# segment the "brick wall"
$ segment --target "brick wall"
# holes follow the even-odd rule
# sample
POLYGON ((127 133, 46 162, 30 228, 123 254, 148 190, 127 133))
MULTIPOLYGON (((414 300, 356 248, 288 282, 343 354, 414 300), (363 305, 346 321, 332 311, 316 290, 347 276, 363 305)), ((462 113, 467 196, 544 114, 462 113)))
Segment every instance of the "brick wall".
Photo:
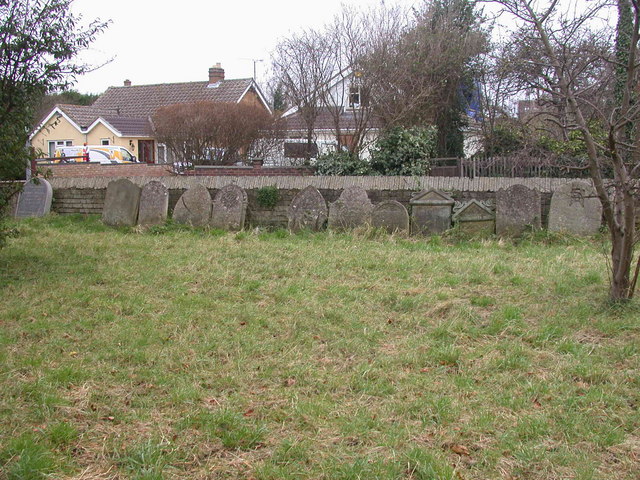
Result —
MULTIPOLYGON (((161 177, 182 176, 174 173, 171 165, 153 164, 112 164, 84 163, 74 163, 70 164, 38 164, 39 169, 44 172, 50 171, 51 178, 84 178, 107 177, 161 177)), ((199 166, 194 170, 186 170, 183 176, 308 176, 315 174, 313 167, 267 167, 257 164, 253 166, 199 166)))
POLYGON ((172 167, 168 165, 144 164, 109 164, 87 163, 74 163, 72 164, 42 164, 38 165, 39 170, 46 173, 48 170, 51 178, 85 178, 108 177, 167 177, 176 175, 172 171, 172 167))

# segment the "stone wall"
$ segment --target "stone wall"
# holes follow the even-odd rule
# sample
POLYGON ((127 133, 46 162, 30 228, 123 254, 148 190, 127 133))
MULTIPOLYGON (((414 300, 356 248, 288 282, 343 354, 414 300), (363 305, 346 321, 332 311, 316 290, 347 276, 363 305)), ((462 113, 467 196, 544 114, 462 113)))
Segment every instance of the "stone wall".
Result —
MULTIPOLYGON (((187 188, 198 183, 205 185, 213 197, 218 190, 228 184, 233 183, 245 189, 248 195, 247 223, 251 226, 287 227, 287 209, 296 193, 309 185, 316 186, 328 203, 336 200, 345 187, 357 185, 366 189, 370 199, 374 204, 387 200, 395 200, 401 203, 408 209, 411 196, 422 189, 435 188, 448 192, 456 201, 481 200, 494 200, 496 191, 500 188, 507 188, 514 184, 523 184, 530 188, 536 188, 542 193, 543 211, 542 225, 546 227, 551 194, 553 190, 569 180, 565 179, 533 179, 489 178, 463 179, 455 177, 252 177, 189 177, 177 176, 157 178, 135 176, 129 179, 141 186, 155 179, 165 184, 169 190, 169 211, 171 213, 180 196, 187 188), (261 207, 257 201, 257 191, 264 186, 276 186, 279 190, 279 201, 273 209, 261 207)), ((59 213, 101 214, 107 185, 112 178, 54 178, 50 179, 54 190, 53 210, 59 213)))

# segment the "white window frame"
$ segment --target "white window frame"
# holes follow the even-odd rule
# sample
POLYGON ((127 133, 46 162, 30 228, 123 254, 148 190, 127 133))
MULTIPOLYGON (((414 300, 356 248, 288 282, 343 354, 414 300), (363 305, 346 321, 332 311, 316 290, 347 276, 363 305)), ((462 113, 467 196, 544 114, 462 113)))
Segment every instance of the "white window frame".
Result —
POLYGON ((109 146, 111 145, 110 140, 109 138, 102 138, 100 141, 102 146, 109 146))
POLYGON ((71 140, 51 140, 53 141, 48 141, 48 151, 49 157, 53 157, 55 154, 55 150, 61 147, 69 146, 73 146, 73 141, 71 140))

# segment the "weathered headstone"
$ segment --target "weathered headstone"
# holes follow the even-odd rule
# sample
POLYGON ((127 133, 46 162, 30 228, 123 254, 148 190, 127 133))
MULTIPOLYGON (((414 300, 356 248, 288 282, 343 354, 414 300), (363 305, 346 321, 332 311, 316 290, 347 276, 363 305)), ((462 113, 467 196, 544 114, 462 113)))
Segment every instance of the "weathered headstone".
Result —
POLYGON ((169 196, 167 187, 159 181, 151 181, 142 188, 140 199, 140 203, 138 217, 138 224, 144 226, 162 225, 166 222, 167 216, 169 196))
POLYGON ((534 229, 540 229, 542 212, 541 205, 541 196, 538 190, 531 189, 523 185, 518 184, 512 186, 507 189, 501 189, 496 192, 496 233, 501 236, 520 236, 523 232, 529 228, 534 229))
POLYGON ((394 200, 390 200, 388 201, 384 201, 376 205, 375 206, 372 213, 372 226, 385 229, 390 233, 399 232, 407 232, 409 229, 409 216, 406 208, 400 203, 394 200))
POLYGON ((106 225, 115 226, 132 226, 136 225, 140 198, 141 188, 127 179, 120 179, 109 182, 107 189, 102 214, 102 220, 106 225))
POLYGON ((410 201, 411 211, 411 233, 428 235, 435 234, 439 234, 451 228, 452 209, 455 202, 453 198, 444 193, 434 189, 420 192, 412 197, 410 201))
POLYGON ((563 185, 554 192, 552 196, 549 214, 549 231, 564 232, 579 235, 592 235, 596 233, 601 225, 602 205, 596 194, 595 189, 588 183, 584 181, 573 181, 563 185))
POLYGON ((236 185, 227 185, 216 193, 213 201, 213 205, 211 214, 210 225, 215 228, 236 231, 244 228, 248 199, 247 195, 244 189, 236 185))
POLYGON ((36 179, 36 183, 29 181, 25 183, 23 190, 19 193, 15 213, 15 218, 40 217, 50 213, 53 193, 51 185, 46 179, 36 179))
POLYGON ((328 217, 328 210, 326 202, 320 192, 314 186, 308 186, 296 194, 291 203, 288 209, 288 228, 292 231, 308 230, 317 231, 322 229, 328 217))
POLYGON ((374 207, 368 197, 366 190, 357 186, 353 186, 345 188, 338 199, 329 205, 328 228, 336 230, 345 230, 367 225, 371 224, 371 213, 374 207))
POLYGON ((211 213, 212 203, 210 194, 208 190, 204 185, 199 184, 190 188, 182 194, 173 210, 172 218, 177 223, 195 226, 208 226, 211 213))
POLYGON ((460 208, 456 210, 452 218, 454 222, 462 232, 472 235, 492 235, 495 230, 495 215, 491 209, 474 199, 462 204, 460 208))

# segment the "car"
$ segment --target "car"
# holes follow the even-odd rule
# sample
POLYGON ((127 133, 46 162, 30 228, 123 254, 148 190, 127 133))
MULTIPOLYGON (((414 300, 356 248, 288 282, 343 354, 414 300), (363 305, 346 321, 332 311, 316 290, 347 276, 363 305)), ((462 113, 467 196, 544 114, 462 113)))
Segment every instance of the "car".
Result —
POLYGON ((88 155, 88 162, 97 162, 101 164, 137 163, 137 159, 126 148, 118 146, 88 145, 86 146, 70 146, 58 148, 55 152, 55 163, 73 163, 86 161, 88 155))

